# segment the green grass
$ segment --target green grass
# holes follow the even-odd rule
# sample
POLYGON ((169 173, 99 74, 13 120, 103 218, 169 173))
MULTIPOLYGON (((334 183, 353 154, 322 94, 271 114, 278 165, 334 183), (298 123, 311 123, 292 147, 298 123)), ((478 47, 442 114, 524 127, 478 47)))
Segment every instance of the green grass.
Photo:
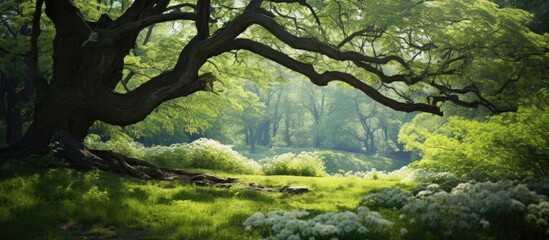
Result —
POLYGON ((368 192, 376 189, 398 185, 396 181, 367 180, 338 178, 236 175, 240 180, 233 189, 222 189, 185 185, 177 182, 159 181, 145 181, 126 177, 106 172, 82 172, 66 169, 49 169, 37 168, 26 165, 2 164, 0 168, 0 239, 21 239, 38 238, 42 239, 109 238, 212 239, 234 239, 253 238, 244 232, 242 224, 247 217, 258 211, 304 209, 316 214, 330 211, 355 210, 361 198, 368 192), (268 186, 300 185, 309 187, 312 192, 301 195, 286 195, 279 193, 265 193, 239 189, 251 182, 268 186))
POLYGON ((338 169, 345 171, 368 171, 373 168, 384 171, 390 171, 398 169, 410 163, 410 159, 408 159, 401 157, 381 155, 379 154, 368 156, 363 154, 357 153, 334 150, 311 148, 298 148, 278 147, 274 146, 270 148, 262 146, 257 146, 257 150, 256 153, 249 153, 250 147, 245 145, 241 145, 237 146, 233 146, 232 149, 238 152, 246 157, 257 161, 263 159, 290 152, 296 154, 303 152, 327 151, 335 153, 335 161, 331 163, 327 163, 327 169, 334 172, 338 169))

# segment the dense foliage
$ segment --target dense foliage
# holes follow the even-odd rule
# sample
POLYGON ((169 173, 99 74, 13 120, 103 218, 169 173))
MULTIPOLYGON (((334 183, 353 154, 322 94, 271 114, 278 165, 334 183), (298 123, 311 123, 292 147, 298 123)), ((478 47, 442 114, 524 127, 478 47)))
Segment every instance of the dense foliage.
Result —
MULTIPOLYGON (((231 146, 222 144, 216 140, 201 138, 190 143, 174 144, 167 146, 145 146, 125 134, 118 132, 107 141, 103 142, 98 135, 92 134, 88 136, 85 141, 88 147, 96 149, 109 149, 132 157, 141 158, 166 167, 220 170, 233 173, 241 173, 256 174, 262 171, 268 175, 323 176, 327 174, 346 176, 353 175, 362 178, 374 179, 380 177, 391 179, 399 179, 398 174, 403 175, 398 171, 389 172, 390 176, 384 176, 389 173, 376 170, 376 168, 388 170, 395 169, 407 163, 406 159, 398 159, 385 156, 368 156, 361 154, 340 151, 336 152, 324 150, 292 148, 281 148, 271 154, 262 155, 242 153, 234 150, 231 146), (256 158, 247 157, 248 155, 256 158)), ((411 171, 403 168, 404 172, 411 171)))
POLYGON ((100 141, 93 141, 91 136, 87 141, 89 146, 100 149, 114 149, 130 156, 146 159, 161 166, 168 167, 202 169, 219 170, 231 173, 236 173, 257 174, 261 172, 261 165, 254 161, 250 160, 233 150, 229 146, 221 144, 217 141, 208 139, 199 139, 191 143, 175 144, 168 146, 160 146, 146 147, 138 143, 132 141, 125 135, 121 135, 120 139, 114 138, 104 143, 100 141))
POLYGON ((518 112, 495 115, 478 120, 461 117, 452 117, 445 119, 440 118, 436 119, 426 115, 419 115, 411 122, 403 126, 398 139, 404 143, 407 150, 416 151, 420 154, 421 160, 416 165, 421 167, 455 171, 459 173, 482 171, 487 171, 492 174, 502 174, 512 176, 526 176, 530 175, 543 176, 549 175, 549 119, 549 109, 547 104, 548 94, 546 89, 539 91, 539 98, 534 100, 519 108, 518 112))
MULTIPOLYGON (((354 75, 389 97, 404 102, 436 101, 430 94, 440 89, 442 97, 450 98, 462 94, 455 89, 463 87, 465 92, 459 99, 475 102, 477 90, 497 106, 517 106, 518 100, 531 94, 533 89, 545 86, 547 63, 545 54, 547 35, 533 34, 525 25, 539 19, 537 11, 533 15, 511 7, 519 7, 532 12, 536 9, 544 10, 542 2, 504 1, 415 1, 403 0, 394 2, 344 2, 308 1, 310 9, 294 4, 271 3, 266 8, 277 15, 286 12, 275 19, 290 33, 302 38, 315 37, 344 51, 353 51, 381 58, 394 55, 402 58, 409 66, 393 61, 372 64, 375 73, 325 57, 320 59, 315 52, 295 52, 283 50, 283 53, 314 66, 320 72, 333 68, 345 68, 345 73, 354 75), (383 76, 401 75, 408 78, 411 71, 426 80, 383 81, 383 76), (360 8, 361 17, 354 17, 345 11, 355 11, 360 8), (311 16, 311 8, 317 12, 317 19, 311 16), (478 84, 479 88, 473 91, 473 84, 478 84)), ((279 145, 349 150, 369 154, 402 151, 402 146, 396 140, 399 127, 414 115, 396 113, 365 97, 361 92, 334 84, 321 88, 316 88, 295 72, 245 51, 239 51, 234 54, 222 54, 211 58, 201 67, 201 72, 212 72, 221 80, 212 91, 219 95, 208 93, 198 93, 163 103, 142 122, 125 127, 122 132, 145 145, 167 145, 195 140, 201 137, 214 138, 224 143, 268 146, 279 145)), ((32 86, 28 86, 29 70, 23 56, 29 51, 30 29, 34 5, 29 1, 8 2, 1 9, 4 22, 0 29, 2 57, 1 79, 4 83, 3 92, 7 101, 3 101, 5 130, 20 137, 29 124, 32 113, 32 86), (13 87, 20 96, 12 102, 10 96, 13 87)), ((124 61, 123 77, 113 90, 119 93, 129 93, 176 64, 181 50, 192 38, 195 26, 192 22, 178 21, 174 23, 159 23, 146 27, 137 35, 136 44, 124 61)), ((105 14, 115 20, 131 5, 132 1, 101 1, 91 4, 86 1, 74 1, 85 20, 93 21, 105 14)), ((37 66, 48 80, 52 75, 51 44, 55 31, 50 20, 43 16, 38 47, 41 52, 37 66)), ((240 13, 246 1, 212 1, 211 17, 217 21, 209 26, 212 33, 240 13)), ((242 36, 260 41, 277 49, 283 49, 281 40, 259 27, 253 27, 242 36)), ((97 121, 90 131, 107 140, 121 130, 97 121)))

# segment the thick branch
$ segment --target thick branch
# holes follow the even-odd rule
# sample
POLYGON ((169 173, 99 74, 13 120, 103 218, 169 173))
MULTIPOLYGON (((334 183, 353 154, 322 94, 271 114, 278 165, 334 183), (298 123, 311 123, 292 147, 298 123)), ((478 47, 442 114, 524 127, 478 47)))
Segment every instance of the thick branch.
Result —
MULTIPOLYGON (((409 67, 405 60, 398 56, 376 57, 371 57, 363 55, 359 53, 347 51, 343 52, 314 38, 302 38, 294 36, 288 32, 274 20, 266 16, 259 14, 255 14, 253 17, 255 23, 260 25, 270 32, 280 40, 294 48, 319 53, 325 55, 333 59, 343 61, 349 60, 349 61, 366 63, 385 64, 389 63, 391 61, 396 61, 404 67, 409 69, 409 67)), ((375 71, 372 66, 362 65, 358 67, 368 68, 367 71, 375 71)))
POLYGON ((70 29, 77 31, 82 29, 86 29, 91 31, 82 16, 79 10, 72 4, 70 0, 45 0, 46 6, 46 13, 49 18, 54 22, 57 32, 70 29))
POLYGON ((206 90, 210 89, 216 78, 209 72, 198 77, 195 75, 197 70, 192 69, 189 71, 185 71, 182 77, 173 71, 163 73, 156 77, 141 85, 137 88, 125 94, 121 94, 112 92, 106 92, 101 95, 94 96, 94 100, 88 103, 94 105, 92 114, 94 118, 107 123, 120 126, 124 126, 136 123, 144 119, 159 105, 168 100, 183 96, 187 96, 198 91, 206 90), (109 106, 107 107, 96 107, 98 106, 109 106))
POLYGON ((38 39, 41 32, 40 27, 40 20, 42 13, 42 7, 44 3, 44 0, 38 0, 36 4, 35 10, 32 22, 31 43, 30 50, 27 55, 26 63, 28 68, 29 74, 29 79, 25 79, 25 87, 20 93, 30 96, 32 95, 32 90, 36 88, 37 94, 39 98, 43 96, 47 90, 48 86, 47 81, 43 78, 39 72, 38 67, 39 50, 38 47, 38 39))
POLYGON ((149 80, 132 91, 125 94, 120 94, 111 92, 107 92, 102 95, 93 96, 95 100, 89 102, 93 105, 95 101, 100 103, 95 105, 101 105, 110 106, 109 110, 98 108, 93 114, 94 118, 111 124, 124 126, 135 123, 142 120, 156 107, 163 102, 175 98, 188 95, 201 90, 206 90, 211 87, 212 80, 212 76, 205 74, 197 77, 200 68, 212 54, 214 52, 227 43, 231 41, 253 23, 251 16, 256 13, 247 12, 239 16, 225 26, 210 37, 206 39, 193 38, 184 48, 180 54, 176 65, 171 71, 165 72, 149 80))
POLYGON ((378 37, 384 32, 380 29, 376 29, 375 27, 371 26, 369 27, 368 27, 353 33, 340 42, 337 46, 337 48, 341 48, 342 47, 347 43, 351 41, 355 38, 359 36, 362 36, 367 33, 374 32, 378 35, 375 36, 378 37))
POLYGON ((115 40, 116 39, 121 39, 137 33, 143 29, 154 24, 164 22, 178 20, 196 20, 196 16, 194 13, 176 12, 174 13, 170 13, 154 15, 143 19, 131 22, 124 24, 119 27, 112 30, 116 36, 115 40))
POLYGON ((296 60, 261 43, 246 39, 236 39, 221 52, 243 49, 248 50, 264 57, 280 64, 292 70, 300 73, 304 75, 317 85, 322 86, 326 85, 331 81, 337 80, 344 82, 361 91, 373 99, 384 105, 396 110, 406 112, 421 111, 441 115, 443 114, 437 106, 419 103, 403 103, 387 97, 382 94, 372 87, 361 81, 352 75, 346 73, 335 71, 328 71, 321 74, 317 73, 312 65, 301 62, 296 60))
POLYGON ((40 34, 41 30, 40 29, 40 20, 42 13, 42 8, 44 1, 45 0, 38 0, 36 4, 35 10, 32 22, 31 44, 31 47, 28 56, 30 64, 37 66, 38 62, 38 38, 40 34))
POLYGON ((310 11, 315 19, 316 22, 319 26, 321 29, 321 24, 320 20, 316 14, 316 13, 313 8, 310 4, 308 4, 306 0, 269 0, 270 2, 281 3, 298 3, 303 6, 307 7, 310 11))
POLYGON ((196 23, 197 33, 197 37, 200 39, 205 39, 210 36, 209 35, 209 24, 210 8, 211 8, 210 4, 210 0, 199 0, 197 6, 196 10, 197 16, 196 23))
POLYGON ((166 10, 167 11, 173 11, 180 12, 181 10, 181 8, 188 7, 193 9, 196 10, 197 6, 193 4, 187 3, 181 3, 183 4, 179 4, 167 7, 166 10))
POLYGON ((82 60, 82 44, 90 35, 92 31, 82 17, 80 11, 72 4, 70 0, 45 0, 46 8, 45 13, 54 23, 56 31, 56 35, 54 40, 53 69, 53 76, 51 80, 51 86, 64 83, 68 81, 73 81, 77 73, 82 60))
POLYGON ((468 86, 463 88, 455 89, 445 86, 434 83, 431 83, 431 86, 436 87, 444 96, 436 96, 432 97, 432 104, 436 104, 439 102, 444 102, 448 101, 460 106, 472 108, 476 108, 480 106, 487 107, 491 111, 495 113, 507 112, 512 111, 517 111, 513 108, 503 109, 496 106, 483 96, 475 85, 468 86), (464 95, 468 93, 472 93, 476 96, 477 100, 469 102, 461 100, 458 95, 464 95))
POLYGON ((166 11, 167 6, 171 0, 158 0, 154 1, 148 0, 135 0, 133 3, 119 18, 114 21, 113 26, 116 27, 123 25, 127 23, 132 22, 149 17, 155 15, 161 14, 166 11))

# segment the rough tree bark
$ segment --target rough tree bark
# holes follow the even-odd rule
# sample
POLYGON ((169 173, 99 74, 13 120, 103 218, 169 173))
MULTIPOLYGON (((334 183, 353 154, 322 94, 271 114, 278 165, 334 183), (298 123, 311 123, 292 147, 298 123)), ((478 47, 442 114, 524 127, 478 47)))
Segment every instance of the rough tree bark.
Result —
MULTIPOLYGON (((36 93, 33 120, 28 130, 20 140, 6 148, 0 150, 0 159, 20 158, 29 154, 42 154, 52 141, 57 144, 60 155, 65 157, 73 166, 86 169, 96 168, 114 171, 145 179, 152 179, 187 178, 194 175, 183 171, 159 168, 141 160, 124 157, 116 153, 86 149, 82 142, 92 124, 97 121, 120 126, 125 126, 141 121, 160 104, 168 100, 211 89, 217 78, 210 73, 199 74, 200 67, 211 57, 235 50, 247 50, 278 63, 287 68, 304 75, 317 85, 323 86, 332 81, 342 81, 359 90, 373 99, 396 110, 409 112, 420 111, 441 114, 438 103, 448 101, 470 107, 489 104, 482 97, 473 102, 463 102, 455 94, 476 93, 474 88, 458 89, 437 85, 438 95, 432 97, 426 102, 401 102, 383 95, 380 91, 355 77, 342 71, 317 72, 312 64, 301 62, 265 44, 238 36, 253 25, 264 28, 273 36, 293 48, 323 55, 336 61, 346 61, 374 74, 384 83, 400 82, 412 84, 422 80, 425 72, 387 76, 375 66, 391 63, 410 69, 406 60, 396 56, 366 56, 358 52, 343 51, 338 49, 353 39, 346 39, 337 47, 323 43, 314 38, 303 38, 293 35, 273 19, 277 15, 262 7, 263 0, 251 0, 241 14, 229 21, 221 28, 211 34, 209 25, 211 5, 209 0, 197 0, 195 4, 189 4, 195 12, 171 11, 170 0, 135 0, 127 10, 115 20, 105 14, 95 21, 86 21, 77 7, 69 0, 38 0, 32 24, 32 33, 28 64, 36 93), (174 20, 183 21, 194 21, 197 33, 182 50, 174 68, 161 73, 138 87, 124 94, 114 92, 114 88, 123 80, 124 59, 134 47, 140 31, 154 24, 174 20), (38 39, 40 32, 40 19, 44 3, 45 13, 54 25, 56 33, 53 45, 53 76, 48 80, 38 74, 38 39)), ((281 1, 271 0, 275 4, 287 4, 300 3, 312 11, 316 23, 320 26, 320 20, 306 1, 290 0, 281 1)), ((436 69, 429 76, 451 73, 453 69, 436 69)), ((462 60, 462 55, 447 59, 454 63, 462 60)), ((217 181, 230 181, 225 179, 213 179, 217 181)), ((202 181, 211 177, 201 176, 202 181)))
POLYGON ((22 90, 18 92, 16 84, 17 80, 9 77, 0 77, 3 84, 1 92, 0 90, 0 95, 3 101, 5 96, 5 103, 3 102, 1 106, 5 120, 6 124, 6 136, 5 140, 8 145, 15 142, 23 136, 23 126, 24 118, 21 111, 22 107, 20 105, 31 99, 31 91, 28 91, 29 87, 27 86, 22 90))

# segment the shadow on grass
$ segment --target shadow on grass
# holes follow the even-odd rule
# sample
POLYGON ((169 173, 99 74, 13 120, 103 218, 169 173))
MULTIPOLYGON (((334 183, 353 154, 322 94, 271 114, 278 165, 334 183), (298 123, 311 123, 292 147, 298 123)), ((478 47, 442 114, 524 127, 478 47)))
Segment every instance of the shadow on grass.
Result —
MULTIPOLYGON (((144 229, 143 234, 151 234, 147 228, 152 224, 157 224, 169 215, 174 202, 180 200, 191 201, 196 209, 187 211, 185 208, 173 209, 189 215, 200 213, 196 218, 205 218, 197 223, 203 223, 213 216, 206 214, 202 215, 201 203, 210 203, 222 200, 240 199, 254 201, 260 204, 271 204, 274 200, 261 193, 235 189, 218 189, 185 185, 180 183, 156 181, 146 181, 125 177, 107 172, 81 172, 68 169, 50 169, 38 168, 26 165, 4 164, 0 167, 0 239, 61 238, 71 238, 87 235, 94 229, 106 229, 106 234, 128 234, 130 228, 144 229)), ((180 224, 188 224, 183 222, 172 219, 166 223, 175 224, 173 228, 181 228, 180 224)))
POLYGON ((171 200, 173 201, 180 200, 189 200, 199 202, 203 202, 207 203, 224 198, 234 198, 236 195, 240 199, 250 200, 265 204, 269 204, 273 203, 273 199, 263 193, 240 189, 220 189, 204 187, 194 187, 192 188, 185 188, 174 194, 171 200))

